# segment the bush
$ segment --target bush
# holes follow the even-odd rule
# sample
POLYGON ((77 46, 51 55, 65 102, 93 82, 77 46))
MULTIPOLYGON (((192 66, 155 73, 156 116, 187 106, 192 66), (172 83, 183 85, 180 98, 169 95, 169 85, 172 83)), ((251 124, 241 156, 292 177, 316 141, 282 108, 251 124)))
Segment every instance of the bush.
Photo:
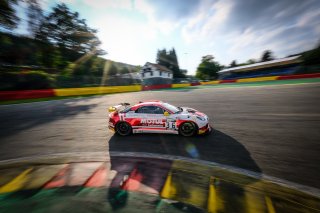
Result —
POLYGON ((12 73, 1 73, 0 76, 0 90, 23 90, 42 89, 54 88, 55 79, 48 74, 42 71, 26 71, 28 72, 12 73))

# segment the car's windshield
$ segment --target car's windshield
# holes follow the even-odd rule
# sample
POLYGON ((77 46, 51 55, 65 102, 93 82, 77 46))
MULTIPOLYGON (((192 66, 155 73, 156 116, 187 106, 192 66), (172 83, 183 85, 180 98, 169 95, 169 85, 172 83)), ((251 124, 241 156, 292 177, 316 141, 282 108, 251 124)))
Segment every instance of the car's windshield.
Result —
POLYGON ((179 108, 167 103, 164 103, 163 106, 167 109, 173 113, 176 113, 180 111, 180 109, 179 108))

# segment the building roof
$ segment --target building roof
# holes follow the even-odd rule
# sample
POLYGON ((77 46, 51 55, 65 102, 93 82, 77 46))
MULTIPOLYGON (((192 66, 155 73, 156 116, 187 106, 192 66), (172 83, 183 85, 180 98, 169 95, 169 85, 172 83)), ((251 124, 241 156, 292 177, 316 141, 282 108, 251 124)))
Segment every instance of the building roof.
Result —
POLYGON ((168 72, 172 73, 172 70, 171 70, 166 67, 161 65, 148 62, 147 61, 146 66, 148 64, 155 67, 159 70, 161 71, 168 72))
POLYGON ((224 69, 218 72, 219 73, 221 73, 235 71, 233 72, 249 71, 264 68, 274 67, 276 66, 293 64, 301 62, 300 55, 296 56, 278 59, 270 61, 257 63, 248 65, 235 67, 224 69))

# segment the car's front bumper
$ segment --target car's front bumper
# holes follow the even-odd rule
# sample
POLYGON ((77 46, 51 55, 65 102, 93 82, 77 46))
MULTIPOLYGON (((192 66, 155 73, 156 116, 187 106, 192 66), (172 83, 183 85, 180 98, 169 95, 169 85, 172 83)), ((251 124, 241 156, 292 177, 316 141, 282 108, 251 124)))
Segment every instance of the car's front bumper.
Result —
POLYGON ((208 124, 198 130, 198 135, 202 135, 210 133, 212 131, 212 127, 208 124))
POLYGON ((108 127, 111 131, 115 132, 115 127, 113 123, 111 122, 110 121, 108 127))

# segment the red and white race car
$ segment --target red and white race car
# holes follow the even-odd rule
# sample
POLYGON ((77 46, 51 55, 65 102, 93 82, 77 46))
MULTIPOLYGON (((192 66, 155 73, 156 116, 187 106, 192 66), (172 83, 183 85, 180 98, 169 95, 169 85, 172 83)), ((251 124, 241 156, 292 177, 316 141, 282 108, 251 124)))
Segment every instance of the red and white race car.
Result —
POLYGON ((147 101, 131 106, 127 102, 109 108, 109 128, 120 135, 125 136, 134 133, 160 133, 179 134, 185 136, 192 136, 198 134, 204 134, 210 132, 211 128, 208 122, 209 120, 208 116, 194 109, 186 107, 177 107, 161 101, 147 101))

